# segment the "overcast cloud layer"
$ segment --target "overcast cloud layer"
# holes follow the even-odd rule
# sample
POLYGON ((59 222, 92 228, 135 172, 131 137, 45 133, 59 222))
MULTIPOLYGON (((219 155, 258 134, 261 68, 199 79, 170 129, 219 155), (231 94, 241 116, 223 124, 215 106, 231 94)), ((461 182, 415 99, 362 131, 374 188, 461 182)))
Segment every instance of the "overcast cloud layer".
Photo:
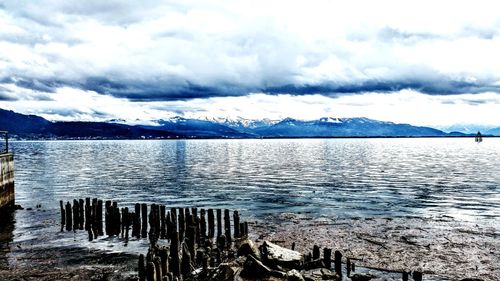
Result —
POLYGON ((342 117, 354 115, 426 125, 448 125, 465 122, 500 126, 500 6, 494 1, 145 1, 48 1, 6 1, 0 2, 0 107, 44 115, 50 119, 78 120, 83 119, 101 120, 122 118, 130 122, 136 120, 152 120, 171 115, 242 116, 257 118, 284 116, 315 118, 325 114, 342 117), (418 118, 407 111, 398 110, 387 113, 387 107, 404 109, 414 97, 427 109, 429 118, 418 118), (253 105, 235 112, 232 104, 240 101, 253 105), (307 106, 311 101, 321 100, 321 109, 307 106), (270 100, 275 109, 266 109, 270 100), (346 107, 345 100, 356 101, 346 107))

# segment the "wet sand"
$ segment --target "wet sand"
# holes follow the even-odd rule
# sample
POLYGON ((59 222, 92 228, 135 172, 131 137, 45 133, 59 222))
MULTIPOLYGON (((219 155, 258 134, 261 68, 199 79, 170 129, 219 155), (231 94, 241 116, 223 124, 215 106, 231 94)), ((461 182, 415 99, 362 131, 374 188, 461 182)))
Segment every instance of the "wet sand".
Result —
POLYGON ((497 228, 481 226, 471 223, 456 222, 451 218, 443 218, 439 220, 428 220, 419 218, 369 219, 331 219, 327 218, 313 219, 303 215, 289 214, 277 215, 252 225, 254 233, 259 233, 258 240, 264 239, 276 242, 288 247, 295 241, 297 250, 305 252, 311 251, 314 244, 340 250, 346 257, 355 258, 358 265, 398 271, 409 270, 416 270, 423 271, 424 275, 432 275, 448 280, 459 280, 463 278, 479 278, 485 280, 500 280, 500 232, 497 228))
MULTIPOLYGON (((311 218, 304 215, 292 214, 282 214, 255 221, 250 226, 250 238, 261 242, 265 239, 287 247, 291 246, 292 242, 296 242, 296 250, 303 252, 311 251, 313 245, 340 250, 347 257, 354 258, 357 265, 398 271, 409 270, 420 270, 424 272, 424 280, 432 276, 431 280, 459 280, 467 277, 496 281, 500 280, 500 232, 494 227, 480 226, 470 223, 457 222, 450 218, 443 218, 439 220, 428 220, 417 218, 399 218, 387 219, 377 218, 349 219, 311 218)), ((57 236, 65 235, 73 237, 73 233, 60 233, 55 227, 41 236, 33 236, 28 239, 16 239, 7 228, 14 228, 3 223, 0 241, 0 280, 135 280, 137 263, 137 254, 123 253, 115 249, 105 250, 92 248, 91 244, 85 244, 83 232, 76 236, 87 246, 64 245, 55 246, 47 242, 57 236)), ((138 244, 143 242, 130 240, 130 244, 138 244)), ((116 239, 116 243, 123 243, 121 239, 116 239)))

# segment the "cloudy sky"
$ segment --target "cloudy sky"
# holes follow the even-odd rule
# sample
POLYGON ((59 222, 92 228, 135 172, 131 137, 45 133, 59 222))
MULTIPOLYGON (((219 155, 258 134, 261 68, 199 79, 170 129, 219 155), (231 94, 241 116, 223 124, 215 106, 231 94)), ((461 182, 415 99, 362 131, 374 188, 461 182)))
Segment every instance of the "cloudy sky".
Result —
POLYGON ((323 116, 342 117, 366 117, 382 120, 440 127, 462 124, 500 126, 500 5, 493 1, 384 1, 313 1, 238 1, 184 1, 18 0, 2 0, 0 4, 0 108, 40 115, 51 120, 99 120, 122 119, 130 123, 139 123, 172 116, 203 117, 284 118, 315 119, 323 116))

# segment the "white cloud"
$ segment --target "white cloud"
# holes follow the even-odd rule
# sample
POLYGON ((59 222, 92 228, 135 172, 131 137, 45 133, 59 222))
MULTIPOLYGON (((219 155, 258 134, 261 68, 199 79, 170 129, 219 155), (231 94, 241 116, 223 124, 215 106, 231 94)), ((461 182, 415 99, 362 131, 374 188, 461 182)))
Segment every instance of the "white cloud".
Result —
POLYGON ((0 96, 19 101, 2 101, 0 105, 18 109, 25 113, 38 111, 57 119, 101 119, 100 111, 116 118, 147 120, 165 116, 165 111, 154 109, 174 107, 168 114, 226 114, 256 116, 313 118, 317 115, 360 116, 419 124, 458 123, 462 121, 488 123, 498 122, 498 99, 500 75, 500 6, 497 1, 390 1, 326 1, 140 1, 22 1, 6 0, 0 7, 0 84, 5 88, 0 96), (312 85, 327 86, 326 91, 306 87, 300 93, 285 89, 276 91, 282 95, 246 94, 288 86, 312 85), (72 108, 81 115, 50 115, 50 108, 55 111, 72 108), (358 95, 328 93, 328 87, 341 92, 354 92, 358 95), (471 93, 463 95, 430 96, 423 94, 471 93), (415 103, 432 113, 426 115, 414 108, 415 103), (479 105, 465 100, 479 100, 490 96, 479 105), (313 95, 319 91, 327 96, 313 95), (203 88, 191 90, 192 85, 203 88), (25 81, 14 86, 15 81, 25 81))

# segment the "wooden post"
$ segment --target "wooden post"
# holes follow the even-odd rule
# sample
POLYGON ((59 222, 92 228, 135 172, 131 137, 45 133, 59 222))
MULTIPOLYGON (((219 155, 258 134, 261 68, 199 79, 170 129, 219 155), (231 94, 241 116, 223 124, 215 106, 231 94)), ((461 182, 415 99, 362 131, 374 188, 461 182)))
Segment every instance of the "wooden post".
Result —
POLYGON ((186 241, 187 247, 189 251, 190 256, 192 260, 193 262, 195 258, 195 250, 196 228, 195 230, 196 227, 192 225, 189 225, 186 231, 186 241))
POLYGON ((168 265, 168 261, 169 257, 168 248, 164 247, 161 247, 159 251, 159 256, 161 260, 161 262, 162 272, 165 277, 168 272, 169 268, 168 265))
POLYGON ((83 199, 79 199, 79 229, 82 230, 84 229, 84 201, 83 199))
POLYGON ((172 233, 172 237, 171 241, 170 250, 171 263, 169 264, 170 266, 170 272, 172 272, 174 276, 178 277, 179 275, 180 277, 180 271, 179 250, 179 238, 178 233, 175 229, 172 233))
POLYGON ((413 273, 413 277, 414 281, 422 281, 422 272, 418 271, 414 271, 413 273))
POLYGON ((160 225, 161 229, 160 234, 161 239, 165 239, 166 237, 166 210, 165 205, 161 205, 160 208, 160 225))
POLYGON ((319 246, 315 245, 313 247, 313 260, 316 260, 320 258, 320 250, 319 246))
MULTIPOLYGON (((295 250, 295 246, 296 246, 295 242, 292 242, 291 249, 294 250, 295 250)), ((331 249, 330 251, 330 258, 331 256, 331 249)))
POLYGON ((66 205, 66 230, 71 232, 73 223, 72 220, 72 213, 71 206, 70 202, 67 202, 66 205))
POLYGON ((140 221, 141 205, 138 203, 136 203, 134 207, 135 213, 134 217, 133 226, 132 236, 139 238, 140 238, 141 234, 141 219, 140 221))
POLYGON ((217 237, 219 237, 223 234, 222 231, 222 213, 221 209, 217 209, 216 211, 217 219, 217 237))
POLYGON ((147 281, 157 281, 156 276, 155 266, 153 262, 148 262, 147 265, 146 269, 147 275, 147 281))
POLYGON ((235 238, 239 238, 240 236, 240 222, 239 213, 236 209, 233 213, 234 232, 234 236, 235 238))
POLYGON ((184 240, 185 226, 185 214, 183 209, 181 207, 179 210, 178 220, 179 232, 179 241, 183 241, 184 240))
POLYGON ((142 231, 142 238, 146 238, 147 236, 147 205, 146 203, 142 203, 141 205, 142 215, 141 213, 142 223, 141 229, 142 231))
POLYGON ((163 279, 163 274, 162 270, 161 261, 160 257, 155 257, 154 259, 154 263, 156 275, 156 280, 162 281, 163 279))
POLYGON ((64 204, 62 200, 60 200, 61 219, 61 233, 64 229, 66 218, 65 210, 64 208, 64 204))
POLYGON ((200 241, 203 246, 204 244, 206 239, 206 235, 207 229, 205 217, 205 209, 201 209, 200 212, 199 230, 200 236, 200 241))
POLYGON ((347 277, 350 277, 351 265, 350 258, 347 258, 346 261, 346 271, 347 277))
MULTIPOLYGON (((106 202, 105 200, 105 229, 106 235, 111 236, 111 214, 112 210, 111 209, 111 201, 107 200, 106 202)), ((89 211, 90 212, 91 209, 90 204, 90 200, 89 202, 89 211)), ((89 217, 90 217, 90 213, 89 213, 89 217)))
POLYGON ((74 199, 73 202, 72 210, 73 212, 73 230, 76 231, 79 227, 79 210, 78 206, 79 206, 78 200, 74 199))
POLYGON ((329 269, 331 268, 331 259, 332 249, 328 248, 324 248, 323 251, 323 255, 324 263, 326 268, 329 269))
POLYGON ((244 222, 244 229, 245 235, 249 236, 248 235, 248 222, 244 222))
POLYGON ((215 233, 215 229, 214 214, 213 209, 208 209, 208 236, 209 238, 213 238, 215 233))
POLYGON ((139 279, 141 281, 145 281, 146 279, 146 270, 144 260, 145 258, 143 254, 140 254, 139 257, 138 271, 139 279))
POLYGON ((226 244, 226 239, 225 235, 222 235, 217 238, 217 248, 221 250, 221 251, 225 248, 226 244))
POLYGON ((225 229, 225 234, 227 242, 230 244, 232 240, 231 237, 231 226, 230 217, 230 213, 228 209, 225 209, 224 212, 224 219, 225 225, 224 223, 225 229))
POLYGON ((335 272, 338 274, 336 275, 342 276, 342 268, 341 270, 342 264, 342 255, 339 251, 335 251, 335 258, 334 262, 335 266, 335 272))
POLYGON ((171 214, 170 211, 168 211, 166 217, 166 239, 169 239, 170 241, 171 237, 172 229, 174 228, 173 223, 171 218, 171 214))
POLYGON ((100 236, 104 235, 103 228, 103 201, 98 199, 97 204, 96 216, 95 220, 97 225, 98 233, 100 236))
POLYGON ((182 251, 182 267, 181 269, 182 275, 187 275, 192 272, 193 268, 192 264, 192 260, 190 252, 187 245, 184 243, 183 242, 182 251))
POLYGON ((245 226, 244 222, 240 222, 239 225, 240 233, 240 237, 246 237, 247 235, 247 233, 245 233, 245 226))
POLYGON ((404 271, 402 274, 402 280, 404 281, 408 281, 408 276, 409 278, 408 273, 409 272, 404 271))
POLYGON ((171 231, 171 235, 173 235, 174 232, 178 232, 178 228, 177 213, 177 209, 175 208, 171 208, 171 217, 172 225, 173 227, 171 231))
POLYGON ((90 215, 90 198, 86 197, 88 198, 85 198, 85 230, 88 230, 90 226, 90 215))

